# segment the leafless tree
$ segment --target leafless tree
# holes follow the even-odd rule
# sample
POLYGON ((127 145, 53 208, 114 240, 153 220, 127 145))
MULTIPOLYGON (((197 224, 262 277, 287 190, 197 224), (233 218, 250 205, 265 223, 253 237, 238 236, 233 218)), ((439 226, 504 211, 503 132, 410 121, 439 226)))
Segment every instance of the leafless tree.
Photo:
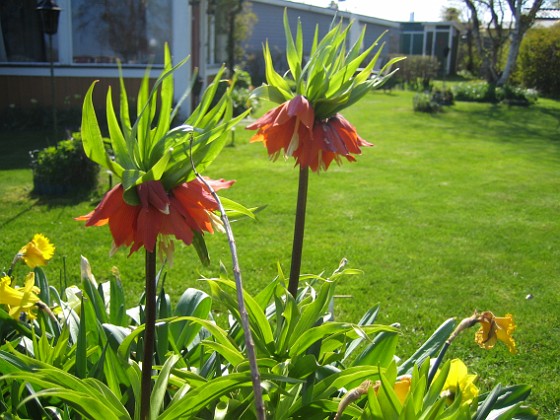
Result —
POLYGON ((499 86, 507 83, 516 63, 522 39, 529 28, 534 24, 537 13, 546 4, 546 0, 463 0, 467 8, 472 26, 472 34, 479 53, 482 59, 486 80, 499 86), (507 47, 507 58, 505 66, 501 68, 500 58, 507 47))

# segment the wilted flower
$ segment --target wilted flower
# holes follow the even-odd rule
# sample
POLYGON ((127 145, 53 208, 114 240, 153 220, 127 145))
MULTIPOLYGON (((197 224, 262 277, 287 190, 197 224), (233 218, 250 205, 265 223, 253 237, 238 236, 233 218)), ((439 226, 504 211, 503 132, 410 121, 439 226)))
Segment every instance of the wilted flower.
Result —
MULTIPOLYGON (((140 205, 130 205, 123 199, 123 188, 120 183, 107 193, 96 209, 87 215, 76 218, 87 222, 85 226, 100 226, 108 224, 114 241, 115 248, 123 246, 130 247, 130 254, 144 247, 148 252, 153 252, 159 235, 171 235, 188 245, 192 243, 195 235, 205 232, 213 233, 215 225, 220 228, 221 221, 213 212, 218 209, 218 204, 204 185, 200 180, 195 179, 187 183, 180 184, 167 193, 160 181, 150 181, 140 184, 137 188, 140 205)), ((213 189, 217 190, 230 187, 234 181, 216 180, 207 180, 213 189)), ((160 241, 168 250, 169 240, 160 241)))
POLYGON ((15 319, 19 319, 22 313, 26 314, 29 320, 35 319, 37 306, 36 305, 40 300, 37 294, 41 291, 34 285, 34 273, 32 272, 27 275, 24 286, 23 288, 15 288, 11 287, 11 278, 7 276, 0 278, 0 304, 7 305, 9 309, 9 315, 15 319))
POLYGON ((18 254, 30 268, 46 265, 47 261, 51 259, 54 253, 55 248, 49 240, 43 234, 35 234, 31 241, 19 250, 18 254))
POLYGON ((481 314, 478 319, 481 325, 475 336, 475 340, 479 346, 488 349, 492 349, 498 340, 502 341, 508 348, 511 353, 517 353, 516 344, 512 336, 512 334, 516 327, 514 323, 512 315, 508 314, 504 317, 495 317, 493 313, 489 311, 486 311, 481 314))
POLYGON ((453 400, 460 390, 462 402, 467 404, 471 402, 473 398, 478 397, 479 391, 474 383, 478 375, 470 374, 469 375, 467 367, 461 359, 453 359, 450 363, 450 369, 448 375, 444 384, 442 394, 453 400))

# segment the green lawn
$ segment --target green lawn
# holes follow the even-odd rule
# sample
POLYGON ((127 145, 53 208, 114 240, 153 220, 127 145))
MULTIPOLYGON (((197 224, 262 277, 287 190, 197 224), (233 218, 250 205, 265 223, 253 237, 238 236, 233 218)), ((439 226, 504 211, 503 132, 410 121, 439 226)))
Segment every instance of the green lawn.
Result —
MULTIPOLYGON (((501 344, 492 351, 480 350, 473 341, 474 330, 463 334, 449 351, 449 357, 460 357, 480 376, 479 387, 486 388, 496 383, 530 383, 534 388, 531 400, 544 418, 555 419, 560 415, 560 309, 560 103, 543 99, 530 109, 484 104, 459 103, 439 115, 412 113, 412 92, 374 93, 344 113, 364 138, 376 146, 365 150, 356 163, 331 168, 327 173, 311 174, 302 272, 331 272, 345 256, 351 266, 364 272, 342 283, 338 293, 353 297, 337 299, 336 310, 337 318, 356 322, 374 303, 381 303, 383 323, 400 322, 402 331, 399 352, 405 358, 446 318, 468 316, 475 310, 492 310, 496 315, 513 314, 518 327, 515 335, 520 353, 512 357, 501 344)), ((86 228, 71 218, 89 212, 99 200, 99 195, 87 202, 39 201, 29 197, 32 173, 25 168, 27 149, 34 147, 27 135, 0 132, 0 236, 0 266, 8 266, 14 253, 37 232, 42 232, 54 242, 58 251, 46 271, 55 282, 79 282, 79 254, 87 255, 98 280, 110 276, 111 266, 119 266, 132 305, 143 288, 143 257, 120 252, 109 258, 111 238, 106 228, 86 228), (24 147, 14 148, 15 139, 24 147)), ((292 161, 269 162, 262 144, 247 144, 250 133, 240 128, 236 130, 235 147, 227 147, 206 175, 238 180, 224 195, 248 205, 268 205, 255 222, 246 220, 233 224, 241 260, 241 268, 247 288, 255 292, 275 276, 279 262, 286 272, 289 268, 297 178, 292 161)), ((205 287, 197 278, 217 275, 220 259, 230 265, 224 236, 208 238, 213 265, 209 268, 201 267, 193 250, 180 246, 166 280, 166 288, 175 298, 188 286, 205 287)), ((33 138, 40 143, 45 141, 38 132, 33 138)))

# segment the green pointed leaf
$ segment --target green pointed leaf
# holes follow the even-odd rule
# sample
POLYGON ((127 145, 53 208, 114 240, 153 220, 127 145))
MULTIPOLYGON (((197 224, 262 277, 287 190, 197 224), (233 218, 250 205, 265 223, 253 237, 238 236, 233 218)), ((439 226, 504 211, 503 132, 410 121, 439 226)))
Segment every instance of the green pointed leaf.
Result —
MULTIPOLYGON (((356 338, 358 335, 356 331, 356 325, 354 324, 342 322, 328 322, 321 325, 314 327, 308 329, 299 335, 290 346, 289 353, 291 357, 301 354, 317 341, 324 339, 332 335, 349 334, 352 338, 356 338)), ((358 328, 367 334, 371 334, 383 331, 395 331, 391 327, 383 325, 377 325, 373 325, 365 326, 358 328)))
MULTIPOLYGON (((170 119, 172 111, 173 93, 173 87, 174 83, 173 78, 173 74, 171 71, 168 77, 166 77, 161 81, 159 117, 154 138, 157 140, 163 137, 169 129, 171 121, 170 119)), ((166 43, 164 47, 164 74, 170 71, 172 68, 171 56, 168 44, 166 43)))
POLYGON ((433 405, 440 397, 441 392, 443 391, 443 387, 449 374, 451 364, 449 360, 442 365, 437 374, 430 384, 428 391, 424 399, 424 405, 429 406, 433 405))
POLYGON ((435 355, 439 351, 454 329, 456 324, 455 319, 451 318, 443 323, 421 347, 407 360, 399 366, 399 375, 408 373, 414 364, 418 365, 422 365, 424 361, 435 355))
MULTIPOLYGON (((181 295, 174 310, 174 316, 193 316, 202 319, 208 319, 211 310, 212 300, 210 296, 204 292, 197 289, 189 288, 181 295)), ((177 322, 170 325, 171 333, 179 350, 183 349, 190 345, 200 330, 200 325, 187 322, 177 322)))
POLYGON ((351 365, 373 365, 382 367, 386 367, 393 361, 393 357, 395 354, 398 341, 398 337, 397 332, 382 332, 364 350, 354 361, 351 365))
POLYGON ((109 322, 116 325, 121 326, 126 326, 126 319, 125 296, 123 287, 120 279, 116 278, 111 278, 110 283, 110 294, 109 317, 109 322))
POLYGON ((193 245, 201 262, 204 266, 208 266, 210 263, 210 259, 207 247, 205 242, 204 237, 201 233, 197 232, 192 232, 194 233, 192 245, 193 245))
POLYGON ((255 214, 250 210, 244 206, 232 200, 228 199, 224 197, 220 197, 220 200, 229 217, 231 217, 232 212, 237 215, 243 215, 248 217, 252 219, 256 219, 255 214))
POLYGON ((283 96, 293 97, 289 85, 284 78, 277 73, 274 69, 271 54, 269 49, 268 42, 264 46, 265 73, 268 84, 273 86, 282 92, 283 96))
POLYGON ((324 281, 314 301, 301 310, 301 316, 290 338, 290 347, 307 331, 317 323, 319 319, 326 311, 327 306, 333 296, 336 283, 334 282, 324 281))
POLYGON ((242 388, 248 388, 252 386, 250 372, 234 373, 214 379, 207 383, 191 390, 181 399, 170 405, 156 420, 174 420, 180 418, 193 418, 195 414, 212 402, 217 400, 223 395, 235 390, 242 388))
POLYGON ((286 94, 286 92, 274 86, 266 85, 262 85, 262 86, 255 88, 250 96, 261 97, 265 98, 274 103, 281 104, 290 99, 291 99, 291 96, 286 94))
POLYGON ((87 360, 87 311, 89 310, 86 304, 84 304, 84 299, 82 298, 80 313, 82 314, 80 324, 78 335, 78 339, 77 344, 75 358, 75 373, 76 377, 81 378, 86 378, 87 360))
POLYGON ((114 109, 112 99, 112 91, 110 85, 109 87, 106 99, 106 115, 109 134, 111 141, 111 146, 115 155, 115 160, 122 166, 129 169, 135 166, 132 159, 134 144, 127 145, 126 141, 120 128, 118 122, 114 109))
POLYGON ((92 96, 94 87, 96 82, 93 82, 87 92, 84 101, 82 112, 81 133, 84 150, 89 159, 110 170, 119 177, 121 176, 123 169, 118 163, 112 161, 106 151, 93 104, 92 96))
MULTIPOLYGON (((289 24, 287 13, 287 9, 284 10, 283 21, 284 27, 287 44, 287 48, 286 55, 289 68, 293 77, 294 81, 299 81, 302 72, 301 67, 302 61, 302 57, 299 53, 298 49, 295 44, 289 24)), ((298 33, 301 33, 301 22, 298 18, 297 27, 298 33)))
MULTIPOLYGON (((273 346, 274 338, 270 324, 263 310, 255 299, 248 293, 244 290, 243 294, 251 328, 253 332, 253 338, 257 346, 263 351, 269 351, 273 346)), ((212 293, 215 299, 226 305, 233 315, 239 322, 240 318, 237 301, 236 286, 234 282, 229 280, 214 279, 209 281, 212 293), (230 290, 226 291, 219 286, 227 287, 230 290)))
POLYGON ((155 419, 164 406, 164 401, 167 391, 167 387, 171 373, 171 370, 180 359, 179 355, 175 354, 168 358, 157 376, 150 399, 150 418, 155 419))

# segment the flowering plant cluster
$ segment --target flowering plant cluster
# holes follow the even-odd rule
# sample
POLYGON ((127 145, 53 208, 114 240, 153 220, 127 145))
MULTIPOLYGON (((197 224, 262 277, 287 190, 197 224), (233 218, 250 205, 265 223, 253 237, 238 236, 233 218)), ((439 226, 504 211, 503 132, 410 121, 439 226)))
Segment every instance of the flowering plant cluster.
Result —
POLYGON ((251 141, 264 143, 271 158, 276 159, 282 152, 286 157, 293 156, 300 167, 315 171, 326 170, 334 160, 340 165, 342 156, 349 161, 355 161, 354 155, 361 154, 360 147, 372 146, 357 134, 356 130, 339 112, 352 105, 373 89, 382 85, 391 75, 389 68, 400 59, 392 59, 372 78, 372 73, 381 53, 381 47, 365 67, 360 67, 369 56, 377 45, 377 41, 365 50, 361 50, 365 34, 365 28, 350 50, 346 49, 347 35, 351 25, 344 27, 340 21, 319 42, 318 27, 312 44, 310 59, 304 64, 303 38, 301 24, 298 20, 296 36, 294 40, 285 12, 284 25, 287 42, 287 60, 289 67, 289 77, 283 77, 275 71, 268 44, 264 46, 265 69, 267 85, 257 88, 255 93, 281 105, 246 127, 258 131, 251 141), (295 83, 295 89, 291 88, 290 81, 295 83))
POLYGON ((125 88, 121 78, 120 119, 116 115, 109 90, 106 115, 110 138, 109 150, 104 143, 92 100, 93 85, 85 97, 82 126, 83 145, 89 158, 112 171, 121 180, 91 213, 77 218, 88 226, 109 225, 115 248, 128 247, 130 253, 145 249, 147 289, 135 307, 127 307, 122 279, 115 268, 113 279, 98 285, 86 258, 82 258, 80 283, 60 291, 50 285, 41 267, 53 256, 54 246, 40 234, 18 252, 9 271, 0 279, 0 321, 10 321, 10 329, 0 328, 0 408, 11 415, 26 418, 159 419, 196 418, 288 419, 299 418, 372 419, 403 418, 536 418, 535 412, 524 403, 530 391, 526 385, 499 386, 482 394, 475 384, 476 378, 460 359, 444 360, 453 341, 464 331, 476 325, 475 342, 488 350, 502 340, 513 354, 517 348, 511 334, 515 329, 512 316, 496 317, 491 312, 475 313, 458 323, 447 319, 415 353, 403 361, 396 356, 399 328, 377 323, 379 306, 372 306, 357 324, 334 319, 335 287, 344 277, 359 274, 343 260, 329 277, 300 275, 308 171, 327 170, 333 161, 352 160, 367 143, 339 113, 389 77, 385 67, 377 76, 372 74, 379 53, 361 70, 360 66, 373 49, 359 50, 364 36, 346 53, 346 29, 336 24, 320 43, 316 34, 310 58, 304 66, 301 24, 294 41, 285 15, 288 63, 295 88, 274 70, 268 46, 264 49, 268 84, 257 91, 281 104, 249 127, 258 131, 253 140, 264 142, 273 159, 282 154, 295 157, 300 173, 291 270, 287 278, 280 267, 276 278, 253 295, 243 289, 235 245, 225 207, 252 217, 251 210, 216 195, 217 190, 231 187, 232 181, 212 181, 198 174, 212 162, 224 144, 226 132, 244 116, 233 117, 229 92, 215 102, 217 82, 210 86, 192 115, 180 127, 170 128, 177 111, 171 108, 173 67, 166 48, 164 72, 149 92, 147 76, 140 87, 136 122, 131 125, 125 88), (221 278, 205 279, 210 293, 188 288, 174 305, 156 271, 156 251, 162 251, 162 259, 171 259, 174 239, 195 247, 203 262, 209 261, 203 235, 217 230, 226 232, 232 256, 232 281, 224 266, 221 278), (11 269, 20 260, 34 269, 21 288, 16 285, 11 269), (218 311, 227 313, 224 322, 217 322, 218 311))

